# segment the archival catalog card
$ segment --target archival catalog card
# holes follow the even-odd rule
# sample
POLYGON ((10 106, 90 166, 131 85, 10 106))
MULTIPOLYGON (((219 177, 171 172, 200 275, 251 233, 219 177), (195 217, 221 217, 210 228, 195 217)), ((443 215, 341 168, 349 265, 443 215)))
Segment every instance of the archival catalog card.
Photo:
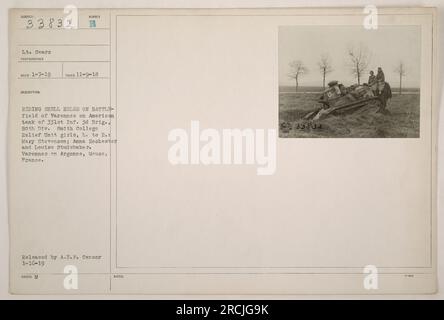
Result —
POLYGON ((436 14, 434 8, 262 9, 80 9, 70 6, 59 9, 11 9, 9 16, 10 53, 9 70, 9 150, 10 292, 17 294, 80 294, 84 293, 143 294, 395 294, 432 293, 436 292, 436 203, 437 89, 436 14))

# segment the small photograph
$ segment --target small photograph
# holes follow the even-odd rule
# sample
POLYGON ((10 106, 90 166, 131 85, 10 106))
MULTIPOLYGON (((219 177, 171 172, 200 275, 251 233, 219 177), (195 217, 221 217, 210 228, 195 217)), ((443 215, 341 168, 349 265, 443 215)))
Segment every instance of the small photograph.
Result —
POLYGON ((279 31, 279 134, 280 138, 420 138, 421 31, 419 26, 381 26, 375 30, 368 30, 361 26, 280 26, 279 31))

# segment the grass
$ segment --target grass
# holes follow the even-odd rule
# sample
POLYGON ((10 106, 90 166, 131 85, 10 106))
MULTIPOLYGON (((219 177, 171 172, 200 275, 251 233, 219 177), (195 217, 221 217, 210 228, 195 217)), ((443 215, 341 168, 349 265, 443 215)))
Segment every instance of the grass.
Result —
POLYGON ((280 128, 280 137, 287 138, 325 138, 329 137, 338 138, 419 138, 420 92, 401 95, 394 93, 392 98, 388 103, 387 107, 388 113, 385 114, 376 112, 376 108, 364 108, 352 114, 332 116, 318 121, 309 121, 301 119, 308 113, 320 107, 316 101, 321 94, 307 93, 281 93, 279 99, 279 124, 285 123, 290 124, 290 128, 284 129, 280 128))

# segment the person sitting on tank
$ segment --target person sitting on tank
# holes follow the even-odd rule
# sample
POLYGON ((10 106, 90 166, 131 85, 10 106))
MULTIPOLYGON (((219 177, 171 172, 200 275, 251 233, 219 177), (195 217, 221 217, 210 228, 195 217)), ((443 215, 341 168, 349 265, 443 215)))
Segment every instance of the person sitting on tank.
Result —
POLYGON ((385 76, 383 71, 381 67, 378 67, 378 71, 376 77, 377 88, 376 91, 376 95, 380 95, 380 94, 384 88, 385 84, 385 76))
POLYGON ((377 87, 377 82, 376 77, 373 70, 371 70, 369 76, 368 82, 368 86, 371 87, 372 90, 375 95, 376 95, 377 87))

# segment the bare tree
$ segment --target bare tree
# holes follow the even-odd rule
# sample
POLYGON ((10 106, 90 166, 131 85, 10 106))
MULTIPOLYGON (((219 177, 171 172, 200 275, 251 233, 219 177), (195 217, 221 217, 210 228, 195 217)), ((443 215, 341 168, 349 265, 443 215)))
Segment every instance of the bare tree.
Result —
POLYGON ((371 54, 369 49, 362 43, 358 46, 350 46, 348 50, 348 54, 350 61, 350 66, 351 72, 357 79, 359 85, 361 83, 361 79, 368 66, 371 59, 371 54))
POLYGON ((322 54, 318 63, 318 66, 321 74, 323 78, 323 88, 325 91, 325 85, 326 75, 332 72, 333 70, 330 57, 328 54, 322 54))
POLYGON ((290 62, 289 67, 290 65, 290 72, 288 73, 288 77, 295 80, 296 88, 296 92, 298 91, 299 83, 299 78, 303 75, 307 73, 308 73, 308 69, 305 66, 302 61, 298 60, 297 60, 290 62))
POLYGON ((399 93, 401 96, 402 92, 402 79, 406 74, 405 66, 403 62, 401 61, 395 69, 394 71, 399 75, 399 93))

